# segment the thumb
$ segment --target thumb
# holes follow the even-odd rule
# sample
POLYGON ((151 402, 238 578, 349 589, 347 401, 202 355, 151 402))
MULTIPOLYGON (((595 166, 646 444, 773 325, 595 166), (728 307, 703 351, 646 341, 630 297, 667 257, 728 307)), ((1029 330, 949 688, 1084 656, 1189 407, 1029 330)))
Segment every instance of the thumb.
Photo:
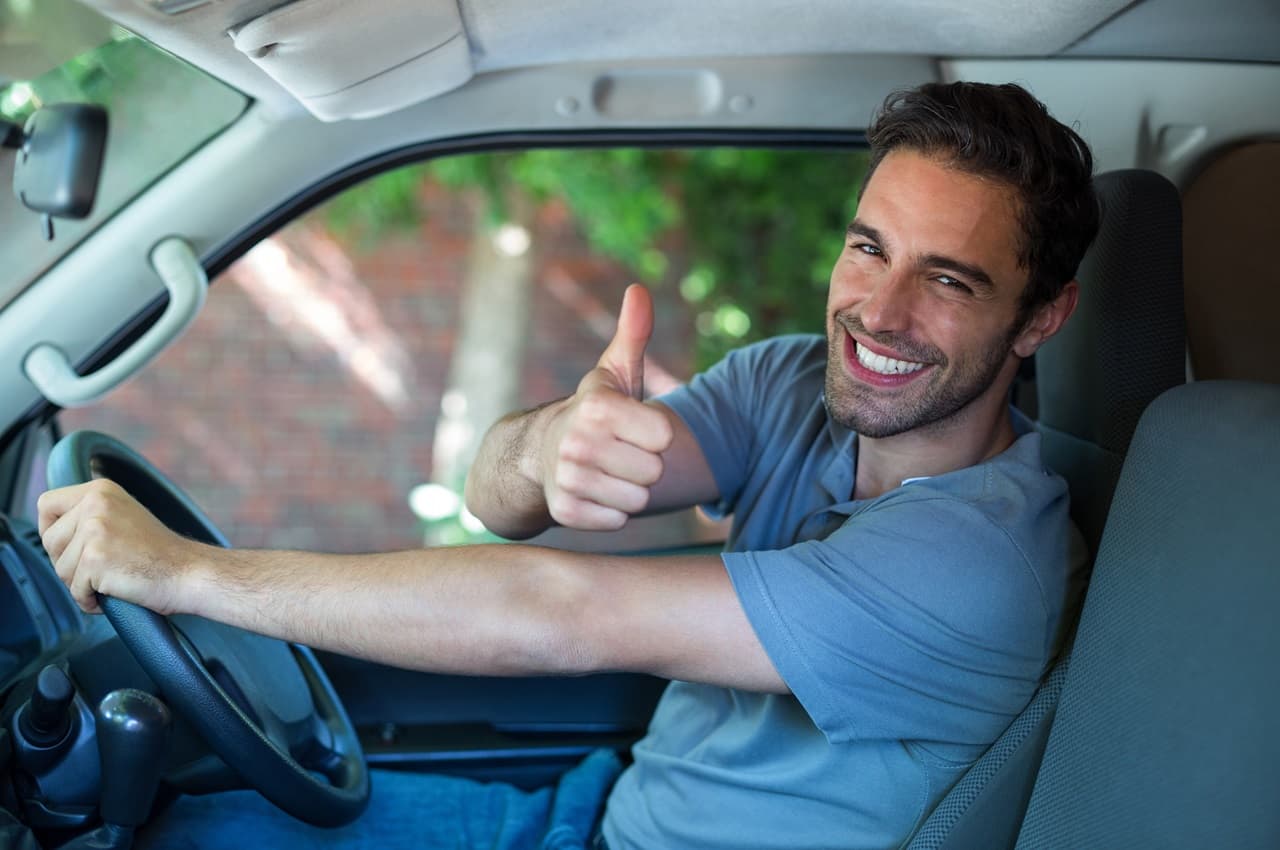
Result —
POLYGON ((654 319, 652 297, 645 286, 633 283, 625 292, 615 335, 598 362, 598 367, 608 370, 622 383, 621 389, 629 393, 632 398, 643 399, 643 367, 645 350, 652 334, 654 319))

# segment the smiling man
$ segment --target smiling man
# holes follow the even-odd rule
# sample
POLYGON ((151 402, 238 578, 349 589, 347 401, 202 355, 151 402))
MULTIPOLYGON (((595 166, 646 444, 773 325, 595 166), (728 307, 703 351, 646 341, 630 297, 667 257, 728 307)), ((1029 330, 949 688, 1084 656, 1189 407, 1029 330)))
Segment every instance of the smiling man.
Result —
POLYGON ((1020 87, 937 83, 890 96, 870 132, 871 170, 831 278, 825 336, 789 336, 749 346, 663 399, 644 403, 642 363, 653 320, 647 291, 628 289, 614 340, 573 396, 503 420, 491 429, 468 483, 468 505, 492 530, 525 538, 555 523, 586 529, 620 528, 633 515, 702 503, 734 520, 724 556, 614 558, 515 545, 354 556, 216 550, 173 536, 113 485, 98 482, 48 493, 41 499, 41 534, 61 576, 84 609, 95 610, 97 593, 120 596, 163 611, 195 613, 282 638, 411 668, 495 675, 636 670, 674 679, 609 799, 600 843, 613 848, 898 847, 947 789, 1025 705, 1058 647, 1077 584, 1065 483, 1042 467, 1038 435, 1007 403, 1017 365, 1057 332, 1076 304, 1075 270, 1097 227, 1091 157, 1083 141, 1020 87))

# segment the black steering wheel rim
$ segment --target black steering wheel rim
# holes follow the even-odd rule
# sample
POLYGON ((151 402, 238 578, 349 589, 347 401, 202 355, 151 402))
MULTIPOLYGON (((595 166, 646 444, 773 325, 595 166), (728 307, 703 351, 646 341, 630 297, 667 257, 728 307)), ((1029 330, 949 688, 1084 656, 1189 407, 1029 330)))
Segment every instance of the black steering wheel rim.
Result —
MULTIPOLYGON (((323 771, 330 781, 322 781, 266 735, 214 678, 199 657, 189 649, 167 617, 124 600, 100 596, 100 607, 124 644, 159 688, 162 697, 203 737, 212 750, 248 784, 281 809, 303 821, 319 826, 341 826, 357 819, 367 806, 371 782, 358 737, 340 700, 310 648, 287 643, 308 686, 315 712, 330 739, 322 743, 313 770, 323 771)), ((185 493, 147 460, 121 442, 103 433, 84 430, 64 436, 51 451, 48 463, 48 482, 51 488, 83 483, 102 477, 112 478, 177 533, 214 545, 229 547, 226 538, 185 493)))

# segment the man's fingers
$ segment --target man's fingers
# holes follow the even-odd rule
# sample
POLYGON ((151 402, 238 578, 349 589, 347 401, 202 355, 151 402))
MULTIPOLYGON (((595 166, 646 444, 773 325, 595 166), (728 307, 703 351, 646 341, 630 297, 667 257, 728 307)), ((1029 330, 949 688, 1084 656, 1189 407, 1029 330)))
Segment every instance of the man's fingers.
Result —
POLYGON ((663 471, 663 461, 657 453, 643 449, 627 442, 615 440, 607 447, 598 460, 598 467, 605 475, 648 488, 654 484, 661 478, 663 471))
POLYGON ((51 490, 42 493, 37 501, 38 519, 38 528, 42 536, 47 528, 80 502, 89 489, 93 486, 93 482, 89 482, 51 490))
POLYGON ((98 613, 100 609, 96 592, 92 585, 92 574, 90 570, 80 568, 76 570, 69 586, 70 593, 77 604, 85 613, 98 613))
POLYGON ((636 399, 643 399, 643 367, 645 351, 653 331, 654 319, 652 298, 647 289, 641 284, 632 284, 625 292, 614 337, 601 357, 598 365, 613 374, 623 384, 618 389, 636 399))
POLYGON ((61 581, 70 588, 80 572, 80 562, 84 542, 82 537, 77 536, 72 538, 53 562, 55 571, 61 581))
POLYGON ((77 524, 75 511, 70 511, 60 516, 42 531, 41 540, 51 560, 56 563, 71 540, 76 530, 77 524))
POLYGON ((605 474, 598 469, 563 461, 557 468, 555 478, 556 489, 575 499, 590 502, 600 506, 630 514, 643 510, 649 502, 649 492, 647 487, 605 474))
POLYGON ((582 499, 578 499, 562 491, 558 492, 548 499, 548 509, 553 519, 562 526, 579 530, 598 531, 609 531, 623 528, 629 517, 627 513, 582 499))
POLYGON ((674 429, 664 409, 646 404, 637 404, 628 407, 624 415, 616 417, 613 424, 613 433, 618 439, 651 453, 660 454, 670 447, 674 437, 674 429))

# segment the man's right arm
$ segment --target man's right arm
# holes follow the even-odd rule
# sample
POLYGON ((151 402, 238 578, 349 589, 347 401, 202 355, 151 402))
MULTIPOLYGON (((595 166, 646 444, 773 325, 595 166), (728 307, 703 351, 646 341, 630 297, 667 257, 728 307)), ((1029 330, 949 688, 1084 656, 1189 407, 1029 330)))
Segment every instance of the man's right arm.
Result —
POLYGON ((659 402, 643 402, 643 356, 653 325, 652 301, 643 286, 631 286, 624 297, 617 333, 595 367, 582 380, 573 396, 500 420, 487 433, 467 479, 465 499, 469 510, 492 531, 508 538, 525 539, 555 524, 582 530, 617 530, 632 516, 691 506, 719 495, 713 474, 693 433, 675 413, 659 402))

